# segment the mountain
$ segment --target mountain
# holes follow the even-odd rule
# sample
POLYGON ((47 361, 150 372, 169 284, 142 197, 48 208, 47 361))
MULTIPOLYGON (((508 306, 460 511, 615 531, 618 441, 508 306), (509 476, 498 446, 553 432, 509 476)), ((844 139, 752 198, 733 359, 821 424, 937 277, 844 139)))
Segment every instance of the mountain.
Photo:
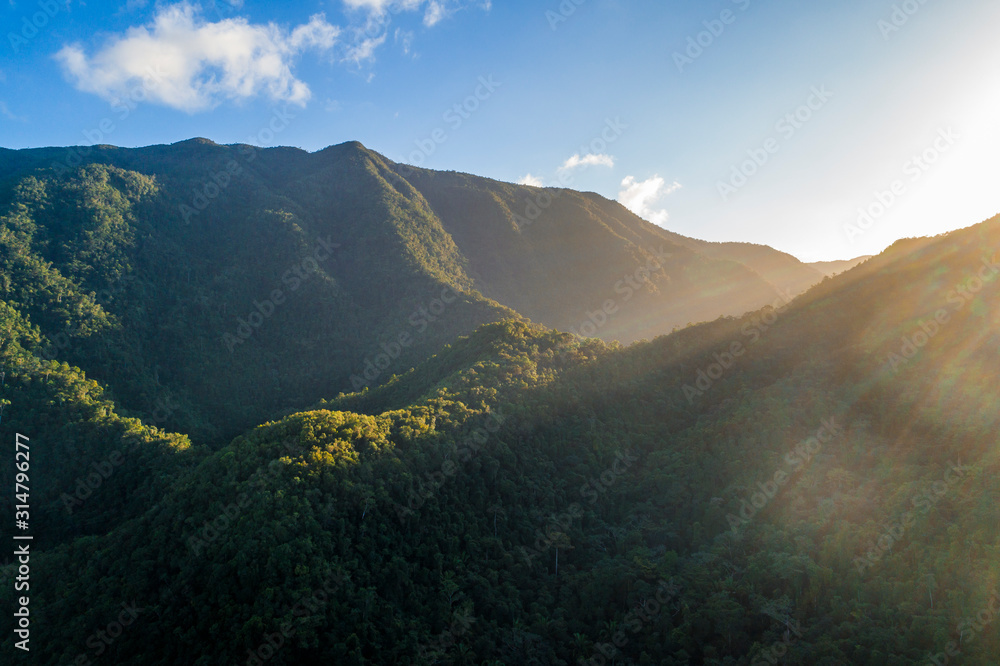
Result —
POLYGON ((804 263, 793 256, 765 245, 735 242, 712 242, 689 238, 672 232, 665 233, 676 242, 711 258, 732 261, 742 264, 764 279, 783 295, 785 301, 806 291, 824 278, 850 269, 869 257, 860 257, 853 259, 827 262, 804 263))
POLYGON ((268 415, 276 416, 321 398, 380 384, 429 356, 444 344, 487 323, 522 316, 551 327, 623 342, 653 337, 677 327, 782 302, 775 286, 739 262, 712 258, 673 241, 670 234, 598 195, 517 186, 467 175, 419 170, 392 163, 354 141, 311 154, 297 149, 223 146, 199 138, 169 146, 128 149, 106 146, 0 151, 0 247, 8 267, 0 297, 32 320, 51 343, 44 353, 76 365, 109 388, 126 413, 219 444, 268 415))
MULTIPOLYGON (((502 304, 504 265, 475 252, 470 218, 498 248, 521 240, 482 211, 515 211, 502 183, 469 180, 469 203, 449 210, 467 176, 414 171, 372 158, 349 144, 331 149, 323 169, 303 166, 299 151, 258 152, 272 190, 245 190, 225 204, 243 213, 201 212, 206 225, 173 231, 157 214, 184 202, 165 172, 99 163, 65 177, 11 170, 5 181, 12 201, 0 232, 4 295, 0 302, 0 427, 31 438, 32 530, 29 591, 0 585, 0 606, 18 609, 20 595, 30 593, 31 654, 16 651, 13 613, 4 614, 2 650, 17 663, 216 664, 821 664, 995 663, 1000 644, 994 625, 1000 608, 999 407, 993 388, 1000 335, 1000 217, 934 238, 908 239, 780 304, 712 320, 627 346, 554 330, 502 304), (73 355, 128 386, 167 384, 181 395, 201 368, 203 384, 255 376, 261 369, 218 363, 184 338, 209 328, 182 299, 197 285, 212 304, 240 290, 261 265, 280 281, 283 261, 302 261, 315 246, 282 247, 283 239, 334 226, 352 249, 308 278, 343 289, 308 292, 343 315, 365 322, 410 316, 384 289, 408 290, 396 274, 453 291, 455 300, 417 316, 454 334, 416 361, 356 393, 314 386, 260 413, 242 391, 216 392, 217 410, 196 404, 203 433, 175 434, 124 413, 113 386, 62 359, 73 355), (138 276, 110 299, 92 288, 119 272, 138 276), (155 353, 186 369, 126 366, 155 353), (236 413, 256 422, 220 443, 236 413), (177 348, 159 350, 160 330, 173 328, 177 348), (381 256, 390 264, 365 264, 360 256, 381 256), (189 319, 158 319, 166 311, 189 319)), ((306 331, 339 330, 340 321, 315 305, 267 322, 300 345, 306 331)), ((593 237, 670 238, 623 215, 619 227, 601 202, 609 232, 578 222, 593 237)), ((520 268, 544 271, 538 256, 554 256, 538 215, 520 268)), ((549 206, 567 226, 594 196, 564 192, 549 206)), ((222 148, 198 143, 155 149, 177 161, 168 171, 183 173, 183 160, 222 148)), ((676 241, 676 258, 722 263, 738 275, 756 275, 744 263, 707 257, 676 241)), ((15 579, 20 564, 10 552, 0 562, 4 579, 15 579)), ((322 378, 332 355, 314 354, 311 373, 322 378)), ((306 371, 303 365, 276 366, 282 383, 306 371)), ((6 465, 0 481, 13 488, 14 468, 6 465)))
POLYGON ((635 216, 621 205, 596 195, 555 188, 542 189, 508 184, 463 174, 426 171, 403 166, 396 168, 420 191, 468 261, 475 285, 482 293, 549 327, 626 343, 663 333, 688 324, 742 313, 774 302, 781 297, 774 287, 739 262, 709 257, 675 241, 674 235, 635 216))
POLYGON ((832 276, 850 269, 870 258, 870 256, 867 255, 848 260, 817 262, 812 262, 807 264, 827 276, 832 276))

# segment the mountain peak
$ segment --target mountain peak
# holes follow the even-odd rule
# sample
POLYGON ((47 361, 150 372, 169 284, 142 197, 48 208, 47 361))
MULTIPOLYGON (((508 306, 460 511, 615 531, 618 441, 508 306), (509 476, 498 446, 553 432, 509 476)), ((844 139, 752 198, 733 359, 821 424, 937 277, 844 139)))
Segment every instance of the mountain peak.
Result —
POLYGON ((194 137, 189 139, 183 140, 170 145, 175 146, 204 145, 215 146, 220 145, 211 140, 203 137, 194 137))
POLYGON ((362 144, 360 141, 352 140, 337 144, 333 144, 315 152, 314 155, 329 155, 334 154, 338 155, 349 154, 358 154, 370 156, 375 153, 362 144))
POLYGON ((352 149, 357 150, 364 151, 368 152, 370 150, 359 141, 355 140, 352 140, 331 146, 329 146, 333 148, 352 149))

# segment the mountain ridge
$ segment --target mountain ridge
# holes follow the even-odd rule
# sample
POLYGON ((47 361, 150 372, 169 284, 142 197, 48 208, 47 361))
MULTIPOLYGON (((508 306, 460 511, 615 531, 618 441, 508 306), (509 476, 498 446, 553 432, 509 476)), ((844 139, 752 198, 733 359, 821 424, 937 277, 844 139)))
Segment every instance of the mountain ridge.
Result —
POLYGON ((382 383, 483 324, 521 315, 556 329, 625 342, 652 337, 686 325, 784 302, 789 297, 740 261, 708 258, 602 196, 565 190, 543 190, 462 174, 430 171, 393 163, 353 141, 311 153, 295 148, 263 148, 193 139, 173 144, 134 149, 100 146, 0 151, 0 192, 9 229, 9 251, 23 265, 0 296, 21 304, 49 339, 61 341, 55 351, 105 384, 129 413, 147 417, 169 411, 165 427, 222 441, 248 427, 263 413, 277 414, 332 395, 382 383), (78 306, 52 309, 37 298, 38 270, 78 306), (305 328, 285 329, 295 319, 309 323, 305 328), (237 408, 229 395, 242 395, 245 406, 237 408), (98 271, 85 265, 88 256, 101 263, 98 271), (171 363, 174 354, 198 363, 171 363), (165 400, 183 407, 163 411, 165 400))

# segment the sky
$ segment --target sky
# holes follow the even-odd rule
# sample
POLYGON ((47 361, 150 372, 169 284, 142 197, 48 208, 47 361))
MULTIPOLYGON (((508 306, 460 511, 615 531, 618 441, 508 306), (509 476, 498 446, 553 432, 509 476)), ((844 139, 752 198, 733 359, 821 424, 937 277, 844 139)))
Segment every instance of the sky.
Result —
POLYGON ((933 235, 975 224, 1000 213, 997 156, 1000 152, 1000 4, 993 0, 405 0, 314 0, 294 4, 244 0, 69 0, 0 0, 0 146, 8 148, 100 144, 134 147, 205 137, 221 144, 288 145, 312 151, 354 139, 395 161, 516 182, 594 191, 677 233, 702 239, 764 243, 810 262, 878 253, 899 238, 933 235))

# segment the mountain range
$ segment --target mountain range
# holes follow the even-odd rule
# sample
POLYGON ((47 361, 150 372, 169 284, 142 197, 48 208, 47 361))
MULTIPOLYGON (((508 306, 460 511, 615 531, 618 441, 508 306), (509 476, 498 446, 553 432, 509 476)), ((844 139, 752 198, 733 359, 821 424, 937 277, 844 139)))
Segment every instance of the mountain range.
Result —
POLYGON ((102 146, 0 152, 0 181, 19 225, 5 299, 21 308, 56 345, 49 353, 83 368, 114 391, 122 406, 135 415, 156 416, 160 425, 213 438, 227 438, 269 416, 323 397, 376 385, 408 369, 447 342, 486 323, 520 316, 554 328, 626 343, 668 332, 673 328, 784 302, 824 276, 789 256, 758 245, 714 246, 672 235, 598 195, 523 187, 460 174, 433 172, 395 164, 353 141, 315 153, 287 148, 261 149, 196 140, 134 150, 102 146), (412 338, 384 368, 373 366, 385 346, 398 345, 401 334, 412 338))
MULTIPOLYGON (((1000 217, 937 237, 900 240, 875 257, 810 265, 761 244, 705 242, 670 233, 595 194, 519 185, 396 164, 354 142, 319 151, 220 145, 199 138, 170 146, 0 150, 0 427, 30 437, 32 454, 31 663, 206 664, 855 664, 996 663, 1000 539, 997 429, 1000 413, 992 387, 1000 338, 1000 217)), ((17 636, 8 613, 2 648, 12 655, 17 636)), ((4 584, 0 604, 12 609, 19 593, 4 584)), ((3 578, 14 580, 18 562, 6 554, 3 578)), ((15 468, 5 464, 0 482, 13 488, 15 468)))

